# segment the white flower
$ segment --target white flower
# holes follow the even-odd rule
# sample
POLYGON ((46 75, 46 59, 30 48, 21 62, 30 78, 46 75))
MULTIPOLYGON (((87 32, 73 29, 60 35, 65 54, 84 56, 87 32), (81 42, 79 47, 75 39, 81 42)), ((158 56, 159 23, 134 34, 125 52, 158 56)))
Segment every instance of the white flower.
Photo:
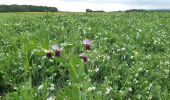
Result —
POLYGON ((71 86, 71 82, 69 82, 68 85, 71 86))
POLYGON ((14 90, 18 89, 16 88, 18 87, 14 87, 14 90))
POLYGON ((132 88, 131 87, 127 90, 132 91, 132 88))
POLYGON ((165 61, 165 65, 169 65, 170 63, 169 61, 165 61))
POLYGON ((111 92, 112 88, 113 87, 108 87, 110 88, 106 88, 106 92, 104 93, 109 94, 111 92))
POLYGON ((90 69, 87 71, 90 73, 93 71, 90 69))
POLYGON ((52 96, 46 99, 47 100, 55 100, 55 96, 52 96))
POLYGON ((138 77, 138 73, 137 74, 136 72, 135 77, 138 77))
POLYGON ((94 87, 90 87, 86 90, 88 91, 91 91, 96 89, 96 87, 92 86, 94 87))
POLYGON ((51 91, 55 89, 54 87, 56 86, 54 84, 50 84, 50 88, 49 88, 51 91))
POLYGON ((169 74, 169 71, 170 70, 166 69, 163 71, 167 74, 169 74))
POLYGON ((134 80, 133 80, 136 85, 138 82, 139 82, 135 77, 134 80))
POLYGON ((122 51, 125 51, 127 49, 125 48, 121 48, 122 51))
POLYGON ((98 72, 99 70, 99 68, 96 68, 95 71, 98 72))
POLYGON ((48 61, 53 62, 55 61, 51 59, 48 61))

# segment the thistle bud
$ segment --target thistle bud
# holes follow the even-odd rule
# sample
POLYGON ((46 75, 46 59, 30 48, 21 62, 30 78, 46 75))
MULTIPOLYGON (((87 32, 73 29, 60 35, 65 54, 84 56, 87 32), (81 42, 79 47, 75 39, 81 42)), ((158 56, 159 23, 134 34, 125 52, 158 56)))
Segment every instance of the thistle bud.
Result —
POLYGON ((62 56, 61 55, 61 50, 63 50, 56 45, 53 45, 52 48, 55 52, 55 56, 58 57, 62 56))
POLYGON ((51 50, 44 50, 45 54, 46 52, 46 57, 49 58, 53 57, 52 56, 51 50))
POLYGON ((85 49, 89 51, 90 49, 91 51, 91 47, 92 41, 90 40, 84 40, 83 43, 85 45, 85 49))

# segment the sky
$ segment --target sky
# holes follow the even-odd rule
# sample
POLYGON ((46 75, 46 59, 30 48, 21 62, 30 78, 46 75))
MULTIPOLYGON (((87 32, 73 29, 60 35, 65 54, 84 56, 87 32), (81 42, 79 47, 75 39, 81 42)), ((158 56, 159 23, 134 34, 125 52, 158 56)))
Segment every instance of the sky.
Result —
POLYGON ((81 12, 86 12, 84 11, 88 8, 94 10, 114 11, 120 10, 135 9, 170 9, 170 0, 0 0, 0 4, 5 4, 10 5, 10 4, 27 5, 38 5, 45 6, 56 7, 61 11, 81 12))

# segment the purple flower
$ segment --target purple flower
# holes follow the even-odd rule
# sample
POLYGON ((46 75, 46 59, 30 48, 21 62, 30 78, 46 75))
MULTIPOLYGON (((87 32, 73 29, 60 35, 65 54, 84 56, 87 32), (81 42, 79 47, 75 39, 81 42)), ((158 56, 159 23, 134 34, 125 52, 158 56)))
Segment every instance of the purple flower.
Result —
POLYGON ((83 59, 84 62, 88 62, 89 60, 89 59, 84 53, 80 53, 80 55, 79 55, 81 59, 83 59))
POLYGON ((60 57, 61 53, 61 50, 63 50, 56 45, 53 45, 52 48, 55 52, 55 56, 58 57, 60 57))
POLYGON ((85 46, 86 50, 91 50, 91 46, 92 42, 91 40, 87 40, 87 39, 83 41, 83 43, 85 46))
POLYGON ((87 40, 87 39, 83 41, 83 44, 87 45, 91 45, 92 43, 92 41, 91 40, 87 40))
POLYGON ((46 52, 46 57, 49 58, 53 57, 52 56, 51 50, 44 50, 45 54, 46 52))

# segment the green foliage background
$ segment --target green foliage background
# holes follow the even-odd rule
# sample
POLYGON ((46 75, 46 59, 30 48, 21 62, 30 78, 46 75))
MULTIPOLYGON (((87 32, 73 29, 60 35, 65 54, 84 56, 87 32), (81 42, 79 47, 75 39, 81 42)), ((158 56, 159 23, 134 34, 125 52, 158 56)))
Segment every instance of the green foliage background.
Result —
POLYGON ((36 13, 1 13, 0 16, 0 94, 2 99, 13 100, 45 100, 50 97, 58 98, 56 100, 107 100, 112 99, 119 100, 123 99, 142 100, 150 99, 157 100, 168 100, 170 97, 170 25, 170 13, 166 12, 115 12, 113 13, 36 13), (49 49, 52 44, 56 44, 64 48, 60 57, 50 59, 43 57, 45 56, 44 49, 49 49), (85 39, 93 40, 92 49, 90 52, 85 51, 82 42, 85 39), (83 51, 90 58, 90 62, 84 63, 79 57, 79 53, 83 51), (41 89, 40 86, 44 86, 41 89))

